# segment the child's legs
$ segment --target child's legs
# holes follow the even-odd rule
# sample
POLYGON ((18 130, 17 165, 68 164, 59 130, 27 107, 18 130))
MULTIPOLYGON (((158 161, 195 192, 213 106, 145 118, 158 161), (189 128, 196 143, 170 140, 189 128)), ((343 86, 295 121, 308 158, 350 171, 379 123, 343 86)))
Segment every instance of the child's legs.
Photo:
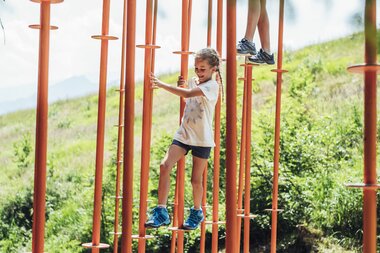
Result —
POLYGON ((186 150, 183 148, 179 146, 172 144, 169 148, 165 156, 160 165, 160 174, 158 190, 158 204, 165 205, 166 205, 167 202, 170 185, 170 173, 173 167, 178 160, 186 154, 186 150))
POLYGON ((246 29, 245 38, 252 42, 253 38, 253 37, 255 33, 256 27, 258 23, 260 15, 261 9, 261 4, 260 0, 248 0, 249 3, 248 6, 247 24, 246 29))
POLYGON ((258 24, 257 24, 260 37, 261 46, 265 51, 269 52, 270 50, 270 38, 269 23, 269 19, 266 8, 266 0, 260 0, 261 2, 261 12, 259 16, 258 24))
POLYGON ((207 165, 207 163, 208 159, 201 158, 199 157, 193 156, 193 165, 192 176, 191 181, 193 189, 193 194, 194 208, 198 210, 201 206, 202 197, 203 191, 202 179, 204 170, 207 165))

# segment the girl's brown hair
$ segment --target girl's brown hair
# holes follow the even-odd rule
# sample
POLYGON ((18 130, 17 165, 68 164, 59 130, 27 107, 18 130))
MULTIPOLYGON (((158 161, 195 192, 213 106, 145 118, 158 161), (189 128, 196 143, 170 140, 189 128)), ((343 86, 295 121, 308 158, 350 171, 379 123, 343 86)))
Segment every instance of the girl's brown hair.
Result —
POLYGON ((208 60, 207 61, 211 67, 216 67, 216 71, 217 71, 220 82, 220 84, 222 88, 222 97, 223 95, 223 83, 220 68, 221 63, 220 65, 221 60, 219 55, 217 51, 211 48, 204 48, 200 50, 195 54, 195 59, 206 60, 208 60))

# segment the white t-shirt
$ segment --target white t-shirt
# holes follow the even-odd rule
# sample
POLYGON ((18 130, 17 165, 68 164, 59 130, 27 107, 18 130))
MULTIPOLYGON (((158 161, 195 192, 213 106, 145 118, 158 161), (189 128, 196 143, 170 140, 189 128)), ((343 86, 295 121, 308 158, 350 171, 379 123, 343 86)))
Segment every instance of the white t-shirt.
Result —
POLYGON ((186 103, 180 127, 174 135, 174 139, 188 145, 206 147, 215 147, 213 132, 213 116, 219 93, 219 84, 213 79, 199 85, 196 84, 196 79, 194 78, 188 82, 188 88, 191 89, 197 87, 199 87, 203 93, 203 96, 198 96, 184 99, 186 103))

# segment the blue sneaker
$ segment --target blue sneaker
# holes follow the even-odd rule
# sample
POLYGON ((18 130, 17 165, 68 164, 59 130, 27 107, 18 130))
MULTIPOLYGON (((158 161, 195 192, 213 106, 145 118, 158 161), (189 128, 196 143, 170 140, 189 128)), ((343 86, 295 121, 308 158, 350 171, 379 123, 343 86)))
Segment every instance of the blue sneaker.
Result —
POLYGON ((248 55, 248 54, 252 55, 256 55, 257 51, 256 50, 255 44, 253 42, 249 41, 245 38, 242 39, 242 40, 238 42, 238 44, 236 48, 237 49, 237 53, 243 55, 248 55))
POLYGON ((275 64, 274 58, 274 54, 269 54, 262 49, 260 49, 260 51, 254 56, 248 57, 247 61, 253 63, 261 64, 265 63, 271 65, 275 64))
POLYGON ((183 227, 184 229, 188 230, 192 230, 196 229, 199 225, 204 219, 202 208, 198 210, 196 210, 192 207, 190 210, 190 214, 187 220, 184 222, 183 227))
POLYGON ((164 225, 169 225, 170 223, 170 218, 167 210, 165 207, 161 207, 157 206, 152 210, 152 214, 149 218, 145 223, 145 227, 150 228, 157 228, 164 225))

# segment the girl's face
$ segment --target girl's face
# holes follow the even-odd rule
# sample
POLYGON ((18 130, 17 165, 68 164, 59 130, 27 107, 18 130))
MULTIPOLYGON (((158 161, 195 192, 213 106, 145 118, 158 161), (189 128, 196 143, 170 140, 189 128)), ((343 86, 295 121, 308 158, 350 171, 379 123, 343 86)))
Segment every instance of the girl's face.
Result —
POLYGON ((207 60, 204 60, 196 58, 195 61, 195 68, 194 66, 195 72, 199 80, 199 83, 203 83, 208 81, 212 78, 212 74, 216 71, 216 67, 211 67, 207 60))

